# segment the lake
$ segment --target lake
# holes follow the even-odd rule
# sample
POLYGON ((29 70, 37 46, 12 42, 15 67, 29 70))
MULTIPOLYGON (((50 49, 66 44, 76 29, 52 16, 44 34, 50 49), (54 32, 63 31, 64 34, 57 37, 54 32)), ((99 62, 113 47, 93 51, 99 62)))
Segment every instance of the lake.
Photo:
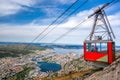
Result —
POLYGON ((37 63, 40 68, 42 72, 50 72, 48 71, 52 72, 55 72, 60 70, 61 69, 61 65, 56 63, 44 62, 39 62, 37 63))

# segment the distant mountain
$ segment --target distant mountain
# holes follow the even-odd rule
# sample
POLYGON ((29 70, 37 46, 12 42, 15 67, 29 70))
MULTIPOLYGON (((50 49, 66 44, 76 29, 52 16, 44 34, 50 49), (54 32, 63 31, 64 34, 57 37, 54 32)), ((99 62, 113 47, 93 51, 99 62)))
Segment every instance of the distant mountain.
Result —
MULTIPOLYGON (((71 49, 82 49, 83 47, 83 45, 75 45, 71 44, 73 45, 63 44, 59 44, 45 43, 34 43, 30 44, 32 43, 28 43, 16 42, 0 42, 0 45, 9 44, 22 44, 31 45, 38 46, 46 48, 58 48, 71 49)), ((116 46, 116 50, 120 50, 120 46, 116 46)))
POLYGON ((48 44, 44 43, 42 43, 38 46, 48 47, 53 48, 58 48, 71 49, 79 49, 83 48, 83 45, 72 45, 60 44, 52 44, 46 43, 48 44))
POLYGON ((33 44, 29 43, 25 43, 13 42, 0 42, 0 45, 9 44, 20 44, 33 45, 42 47, 53 48, 58 48, 71 49, 79 49, 83 48, 83 45, 72 45, 62 44, 58 44, 44 43, 31 43, 33 44))

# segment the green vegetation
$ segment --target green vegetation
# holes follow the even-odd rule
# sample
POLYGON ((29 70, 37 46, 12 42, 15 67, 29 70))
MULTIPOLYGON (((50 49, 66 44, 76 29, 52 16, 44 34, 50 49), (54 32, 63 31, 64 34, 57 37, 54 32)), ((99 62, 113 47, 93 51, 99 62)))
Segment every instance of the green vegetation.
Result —
POLYGON ((46 58, 42 58, 43 61, 46 62, 55 62, 53 61, 52 60, 52 56, 46 58))
POLYGON ((72 64, 74 63, 72 62, 78 61, 76 62, 81 62, 80 58, 76 58, 78 59, 73 59, 73 60, 69 62, 72 64))
POLYGON ((39 47, 35 46, 30 46, 25 49, 24 48, 28 45, 20 44, 8 44, 10 45, 5 44, 4 45, 0 45, 0 58, 7 57, 18 57, 22 55, 26 55, 30 53, 33 53, 35 49, 36 50, 45 50, 46 48, 39 47))
POLYGON ((85 67, 77 66, 78 70, 80 70, 85 67))
POLYGON ((49 58, 43 58, 42 60, 45 62, 49 62, 49 58))
POLYGON ((13 76, 10 77, 4 80, 25 80, 25 78, 27 75, 27 74, 33 69, 29 67, 25 67, 24 70, 18 73, 13 76))

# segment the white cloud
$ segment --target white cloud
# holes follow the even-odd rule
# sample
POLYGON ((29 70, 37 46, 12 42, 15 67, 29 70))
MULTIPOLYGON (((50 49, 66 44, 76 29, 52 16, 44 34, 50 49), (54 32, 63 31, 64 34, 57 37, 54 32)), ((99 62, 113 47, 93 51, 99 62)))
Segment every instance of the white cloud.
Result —
MULTIPOLYGON (((74 16, 69 18, 67 22, 64 23, 59 25, 59 28, 65 28, 69 29, 74 27, 78 25, 80 23, 88 17, 86 16, 88 16, 92 13, 91 9, 89 12, 89 10, 85 10, 85 11, 80 12, 74 16)), ((82 23, 84 24, 80 25, 80 27, 84 28, 89 27, 92 22, 91 23, 92 20, 90 18, 88 21, 87 19, 85 23, 87 24, 82 23)))
POLYGON ((25 6, 30 6, 28 7, 32 6, 37 3, 37 0, 0 0, 0 16, 5 16, 18 13, 20 10, 25 10, 25 7, 21 7, 24 5, 25 6))
POLYGON ((113 14, 115 15, 109 15, 108 18, 112 26, 116 26, 116 27, 120 26, 120 12, 117 13, 113 14))
POLYGON ((69 4, 75 2, 77 0, 59 0, 60 3, 65 4, 69 4))
MULTIPOLYGON (((40 26, 37 24, 36 26, 36 21, 38 20, 34 20, 32 23, 25 25, 18 25, 0 24, 1 27, 0 32, 0 41, 7 41, 5 40, 12 41, 22 41, 20 42, 24 41, 28 42, 32 41, 35 37, 47 27, 47 25, 40 26), (7 39, 8 37, 9 35, 9 40, 7 39)), ((80 23, 87 16, 92 13, 92 11, 86 10, 81 12, 80 12, 77 14, 69 18, 67 22, 61 24, 54 30, 49 34, 41 41, 39 42, 50 42, 54 40, 68 30, 72 28, 76 25, 80 23)), ((63 38, 56 42, 62 43, 81 44, 82 44, 84 40, 89 34, 89 32, 92 30, 89 28, 92 28, 93 22, 92 20, 89 20, 82 25, 80 25, 78 29, 73 32, 72 32, 63 38)), ((108 18, 109 19, 114 32, 115 32, 116 37, 116 41, 118 42, 120 38, 119 38, 120 36, 117 34, 120 34, 120 27, 119 29, 120 23, 120 12, 117 13, 112 15, 109 15, 108 18)), ((57 25, 54 25, 50 27, 49 30, 53 27, 57 25)), ((49 19, 45 20, 43 21, 49 21, 49 19)), ((43 35, 46 34, 45 32, 43 35)), ((120 46, 120 43, 119 44, 120 46)))
POLYGON ((6 15, 13 14, 19 11, 20 8, 21 10, 21 7, 15 4, 11 4, 11 2, 10 1, 2 0, 0 2, 1 2, 0 9, 0 16, 5 16, 6 15))
POLYGON ((64 9, 62 9, 55 7, 49 7, 51 8, 47 7, 49 8, 43 8, 42 11, 46 13, 44 14, 47 14, 48 17, 55 17, 59 16, 63 11, 64 13, 64 9))
POLYGON ((33 24, 40 25, 50 25, 48 24, 52 23, 52 21, 53 21, 57 18, 46 18, 41 20, 40 18, 36 18, 38 19, 34 19, 30 24, 31 24, 35 25, 33 24))
POLYGON ((10 0, 12 4, 13 3, 22 5, 29 6, 29 7, 34 5, 35 3, 36 5, 36 0, 10 0))
MULTIPOLYGON (((28 9, 24 6, 31 7, 36 7, 33 5, 40 3, 44 4, 45 1, 43 0, 0 0, 0 16, 5 16, 15 14, 21 11, 22 10, 26 10, 28 9)), ((60 14, 55 12, 57 12, 61 11, 62 13, 62 9, 59 9, 57 8, 58 4, 56 3, 65 4, 73 3, 75 0, 70 0, 72 1, 66 0, 59 0, 55 1, 53 0, 49 3, 53 2, 51 3, 55 3, 55 4, 51 6, 56 6, 52 8, 44 8, 43 11, 49 15, 55 15, 53 16, 60 14)), ((44 6, 46 7, 49 6, 45 4, 44 6)), ((36 8, 38 8, 37 5, 36 8)))

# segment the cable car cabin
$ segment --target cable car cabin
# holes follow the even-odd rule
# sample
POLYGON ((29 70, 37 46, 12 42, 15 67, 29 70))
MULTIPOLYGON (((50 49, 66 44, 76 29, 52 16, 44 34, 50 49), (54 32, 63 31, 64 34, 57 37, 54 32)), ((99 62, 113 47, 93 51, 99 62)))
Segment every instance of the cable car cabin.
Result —
POLYGON ((88 61, 92 61, 106 63, 111 64, 115 59, 115 42, 114 44, 113 38, 115 38, 115 36, 109 22, 104 10, 102 9, 104 8, 109 4, 106 4, 101 7, 97 7, 99 8, 95 10, 93 14, 89 15, 88 18, 92 17, 93 16, 94 16, 94 20, 92 29, 89 35, 85 41, 84 42, 84 59, 88 61))
POLYGON ((85 41, 84 44, 84 59, 88 61, 94 61, 106 63, 111 64, 115 59, 115 43, 111 41, 103 42, 95 42, 85 41))

